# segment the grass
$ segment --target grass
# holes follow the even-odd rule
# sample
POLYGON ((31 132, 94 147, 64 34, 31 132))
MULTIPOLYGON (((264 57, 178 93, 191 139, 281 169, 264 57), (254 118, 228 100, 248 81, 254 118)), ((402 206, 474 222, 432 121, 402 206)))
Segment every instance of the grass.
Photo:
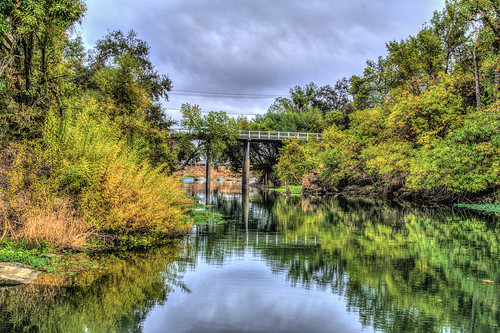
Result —
POLYGON ((94 230, 87 227, 84 218, 75 214, 74 210, 68 208, 67 203, 63 201, 53 208, 45 207, 32 207, 25 212, 24 220, 22 226, 14 234, 21 239, 28 239, 33 244, 42 244, 47 243, 54 244, 57 250, 68 249, 83 249, 94 234, 94 230))
POLYGON ((54 255, 54 249, 53 245, 45 244, 39 244, 32 246, 28 241, 18 240, 14 241, 9 239, 0 239, 0 262, 18 263, 35 269, 47 272, 55 276, 74 276, 77 272, 88 269, 100 268, 99 260, 92 258, 87 254, 77 253, 68 250, 62 251, 60 255, 54 255))
POLYGON ((500 214, 500 203, 497 203, 493 204, 456 204, 457 207, 463 207, 467 208, 481 211, 492 212, 496 214, 500 214))
MULTIPOLYGON (((300 194, 302 189, 302 186, 300 185, 296 185, 298 186, 289 186, 288 187, 290 190, 291 194, 300 194)), ((275 191, 282 193, 286 193, 287 187, 287 186, 280 186, 282 187, 271 189, 274 191, 275 191)))

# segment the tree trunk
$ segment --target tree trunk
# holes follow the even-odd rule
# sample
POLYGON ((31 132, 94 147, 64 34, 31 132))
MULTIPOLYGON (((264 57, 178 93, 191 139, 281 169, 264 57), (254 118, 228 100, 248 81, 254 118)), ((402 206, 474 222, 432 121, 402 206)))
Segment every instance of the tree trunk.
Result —
POLYGON ((475 44, 473 52, 474 68, 474 75, 475 87, 476 103, 476 107, 478 110, 481 106, 480 99, 480 92, 479 79, 478 66, 476 54, 476 46, 475 44))

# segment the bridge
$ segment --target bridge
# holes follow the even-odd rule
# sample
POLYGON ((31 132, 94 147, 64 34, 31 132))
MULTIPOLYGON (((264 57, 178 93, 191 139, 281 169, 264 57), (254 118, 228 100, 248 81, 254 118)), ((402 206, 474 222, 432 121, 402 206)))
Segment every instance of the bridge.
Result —
MULTIPOLYGON (((302 141, 311 139, 322 140, 324 135, 321 133, 294 132, 266 131, 238 130, 239 140, 243 141, 246 140, 250 140, 256 142, 280 142, 289 139, 296 139, 302 141)), ((194 134, 192 131, 183 129, 173 129, 168 133, 172 136, 176 136, 180 134, 194 134)))
MULTIPOLYGON (((250 163, 250 142, 281 142, 290 139, 295 139, 300 141, 313 140, 323 140, 323 133, 294 132, 264 131, 238 130, 239 135, 238 140, 244 142, 244 154, 242 170, 242 186, 246 189, 249 185, 250 163)), ((207 193, 209 193, 211 176, 211 164, 209 159, 207 159, 206 168, 206 181, 207 193)), ((170 136, 176 136, 184 134, 196 134, 191 131, 183 129, 172 129, 170 132, 170 136)))

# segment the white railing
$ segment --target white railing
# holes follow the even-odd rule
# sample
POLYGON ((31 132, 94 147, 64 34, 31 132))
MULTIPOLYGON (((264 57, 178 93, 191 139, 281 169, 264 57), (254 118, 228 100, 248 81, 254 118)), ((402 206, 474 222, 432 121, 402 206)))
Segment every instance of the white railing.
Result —
POLYGON ((294 132, 289 132, 267 131, 239 131, 240 135, 240 139, 259 140, 283 140, 291 138, 301 140, 307 140, 311 139, 322 140, 324 135, 321 133, 294 132))
MULTIPOLYGON (((291 138, 299 140, 307 140, 311 139, 322 140, 324 135, 321 133, 294 132, 265 131, 248 131, 240 130, 239 135, 240 139, 255 140, 265 140, 274 141, 279 140, 279 141, 291 138)), ((170 135, 181 134, 188 134, 192 132, 184 129, 173 129, 170 131, 170 135)))

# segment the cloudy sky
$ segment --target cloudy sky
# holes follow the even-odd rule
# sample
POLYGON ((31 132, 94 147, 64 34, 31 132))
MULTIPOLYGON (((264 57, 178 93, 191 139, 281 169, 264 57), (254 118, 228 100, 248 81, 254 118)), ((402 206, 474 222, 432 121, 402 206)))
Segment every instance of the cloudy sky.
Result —
POLYGON ((287 96, 290 87, 314 82, 318 85, 334 84, 340 78, 362 73, 366 60, 375 59, 386 54, 385 43, 392 40, 400 40, 417 33, 424 23, 429 21, 434 11, 443 9, 445 0, 220 0, 87 0, 87 14, 79 29, 88 47, 93 46, 97 40, 113 30, 121 30, 125 33, 132 29, 151 46, 151 61, 160 73, 169 75, 173 82, 174 90, 163 104, 174 119, 180 119, 178 110, 183 103, 199 104, 203 111, 217 110, 248 115, 265 112, 276 96, 287 96))

